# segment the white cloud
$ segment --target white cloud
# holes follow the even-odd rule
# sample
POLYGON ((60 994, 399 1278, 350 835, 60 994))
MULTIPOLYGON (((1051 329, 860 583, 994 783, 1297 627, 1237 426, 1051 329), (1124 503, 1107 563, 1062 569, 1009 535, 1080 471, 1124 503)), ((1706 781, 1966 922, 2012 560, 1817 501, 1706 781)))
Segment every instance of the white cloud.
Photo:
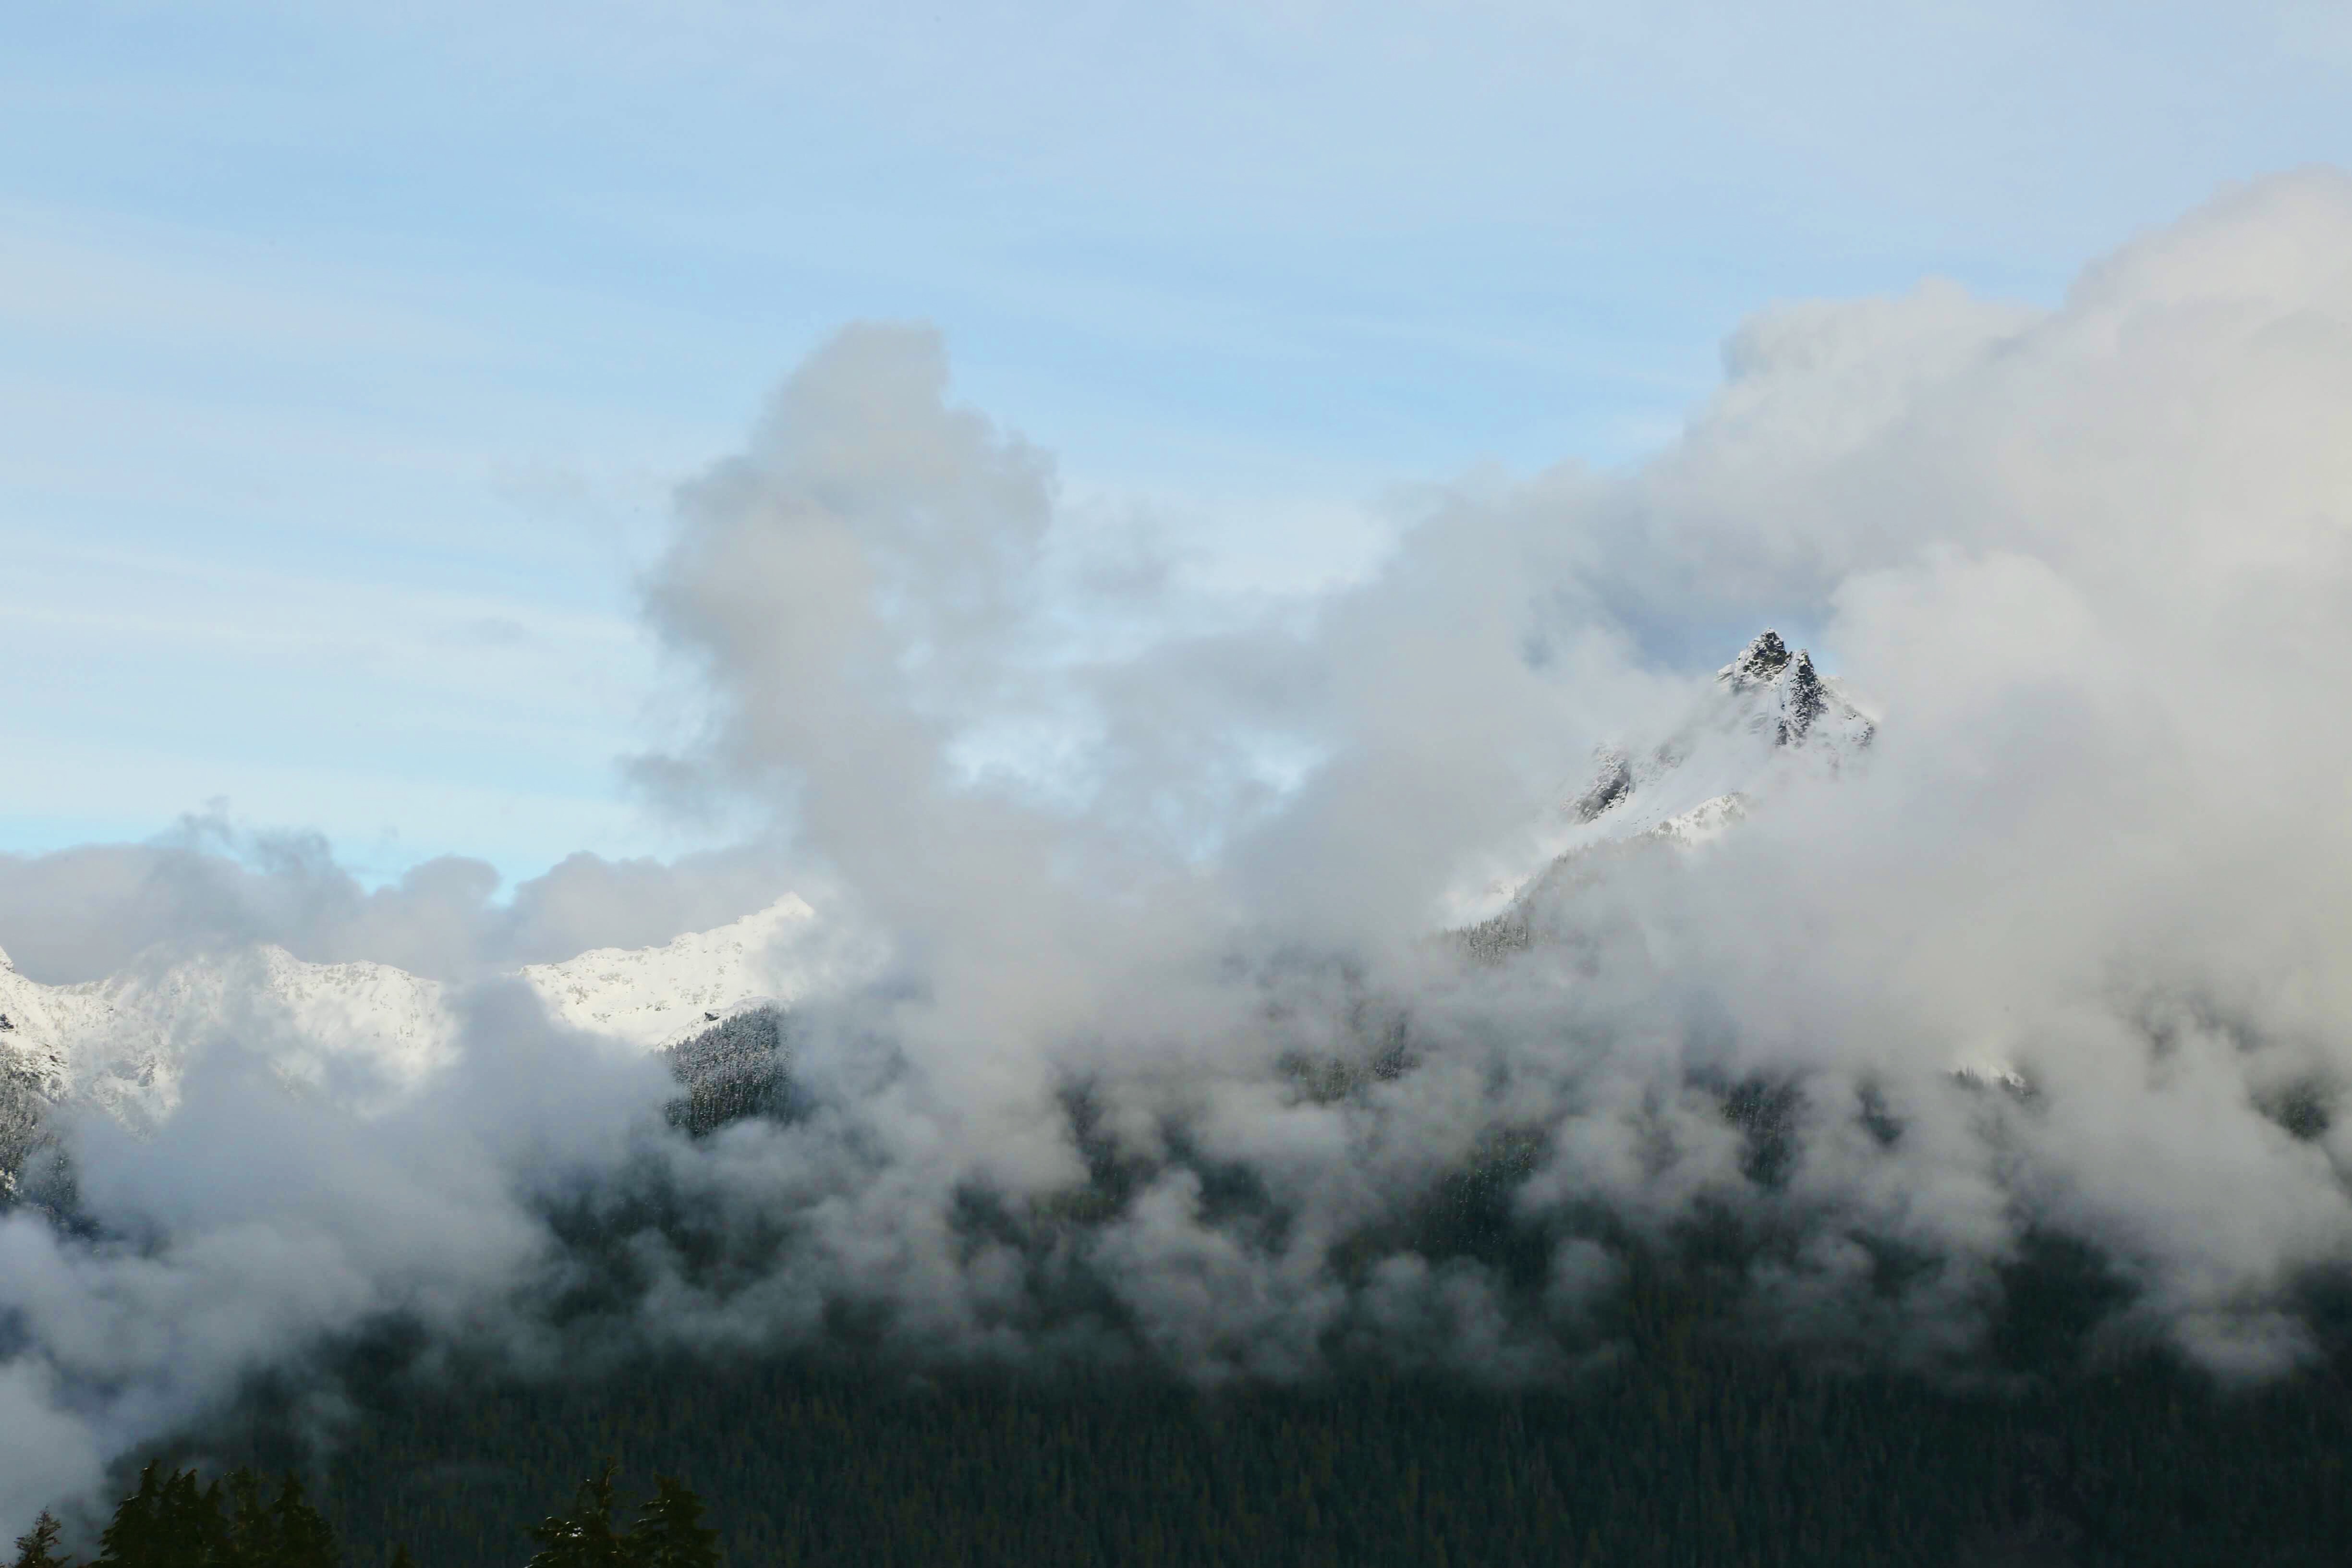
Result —
MULTIPOLYGON (((533 1215, 551 1191, 593 1205, 638 1182, 675 1194, 725 1267, 703 1268, 649 1231, 631 1256, 650 1279, 625 1330, 695 1343, 786 1343, 817 1331, 828 1301, 886 1309, 918 1353, 1050 1358, 1113 1338, 1079 1285, 1100 1281, 1139 1324, 1134 1343, 1205 1378, 1311 1372, 1331 1339, 1500 1376, 1538 1375, 1614 1270, 1571 1216, 1601 1204, 1635 1233, 1664 1234, 1700 1199, 1791 1240, 1754 1269, 1752 1309, 1777 1331, 1937 1365, 1966 1359, 1999 1307, 1999 1270, 2033 1229, 2090 1243, 2136 1291, 2121 1332, 2162 1334, 2226 1373, 2276 1371, 2305 1351, 2291 1289, 2304 1269, 2352 1258, 2352 1117, 2292 1131, 2272 1113, 2288 1089, 2340 1109, 2351 1089, 2352 732, 2337 721, 2352 621, 2352 179, 2315 171, 2235 192, 2102 263, 2053 310, 1987 306, 1953 289, 1770 310, 1735 340, 1727 388, 1654 463, 1433 488, 1381 568, 1323 596, 1124 647, 1067 636, 1070 617, 1159 613, 1166 573, 1061 571, 1066 508, 1045 455, 949 396, 940 340, 922 328, 853 328, 794 372, 742 447, 686 492, 647 605, 709 723, 647 769, 751 802, 835 887, 825 913, 889 945, 872 983, 807 1001, 795 1019, 800 1121, 741 1125, 693 1146, 651 1131, 657 1076, 546 1033, 507 992, 481 992, 462 1071, 412 1115, 351 1129, 254 1093, 224 1061, 153 1145, 83 1139, 100 1218, 159 1238, 138 1260, 8 1225, 28 1267, 0 1275, 37 1326, 1 1394, 45 1410, 52 1376, 131 1388, 91 1430, 98 1452, 194 1409, 266 1349, 239 1313, 257 1271, 272 1342, 324 1334, 394 1304, 527 1348, 549 1342, 534 1302, 572 1268, 533 1215), (1601 740, 1642 740, 1760 624, 1802 625, 1883 718, 1867 765, 1762 804, 1697 856, 1623 855, 1610 876, 1561 879, 1539 943, 1485 969, 1427 940, 1433 907, 1465 864, 1521 846, 1601 740), (1426 1254, 1411 1227, 1445 1174, 1480 1163, 1520 1223, 1555 1226, 1547 1275, 1518 1298, 1495 1270, 1426 1254), (1028 792, 958 764, 966 739, 1035 723, 1066 738, 1068 786, 1028 792), (1895 1241, 1943 1266, 1882 1297, 1856 1237, 1895 1241), (1088 1162, 1127 1163, 1127 1198, 1082 1194, 1088 1162), (1955 1080, 1958 1062, 2013 1067, 2023 1093, 1955 1080), (1036 1249, 1022 1255, 970 1214, 993 1203, 1036 1249), (1278 783, 1260 764, 1277 743, 1307 763, 1278 783)), ((435 952, 446 967, 624 922, 696 918, 738 886, 726 867, 572 867, 502 922, 459 866, 373 900, 299 855, 261 875, 162 855, 130 865, 90 855, 20 868, 31 897, 118 909, 175 888, 166 934, 308 931, 349 956, 435 952), (425 940, 454 911, 464 941, 425 940)))

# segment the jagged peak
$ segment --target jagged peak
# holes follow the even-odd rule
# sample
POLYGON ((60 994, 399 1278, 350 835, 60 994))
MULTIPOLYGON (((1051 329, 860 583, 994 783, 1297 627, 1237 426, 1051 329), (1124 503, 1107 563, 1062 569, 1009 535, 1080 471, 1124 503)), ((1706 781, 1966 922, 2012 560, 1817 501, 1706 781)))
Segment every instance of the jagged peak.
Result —
POLYGON ((1843 716, 1857 731, 1850 738, 1856 746, 1868 745, 1873 726, 1817 668, 1808 650, 1791 648, 1774 628, 1767 628, 1750 642, 1737 658, 1718 670, 1717 680, 1752 702, 1766 702, 1768 710, 1759 721, 1780 746, 1801 745, 1817 721, 1834 713, 1843 716))
POLYGON ((1717 679, 1740 686, 1776 679, 1790 665, 1792 658, 1801 661, 1804 668, 1811 672, 1810 656, 1802 652, 1793 653, 1775 629, 1768 627, 1749 643, 1739 657, 1718 671, 1717 679))
POLYGON ((16 973, 16 966, 5 948, 0 948, 0 973, 16 973))

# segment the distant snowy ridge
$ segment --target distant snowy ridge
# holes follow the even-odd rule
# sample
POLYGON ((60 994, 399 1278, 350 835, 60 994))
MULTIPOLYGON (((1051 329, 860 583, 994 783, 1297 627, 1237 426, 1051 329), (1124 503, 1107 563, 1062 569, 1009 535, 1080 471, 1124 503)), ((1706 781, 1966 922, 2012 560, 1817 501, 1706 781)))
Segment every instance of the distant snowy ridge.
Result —
MULTIPOLYGON (((140 968, 99 981, 50 987, 27 979, 0 952, 0 1172, 45 1104, 91 1103, 131 1126, 151 1126, 177 1109, 185 1063, 215 1042, 254 1053, 285 1081, 358 1110, 388 1103, 456 1057, 460 1025, 444 984, 376 963, 311 963, 270 945, 140 968)), ((1448 927, 1473 933, 1524 921, 1525 906, 1548 879, 1573 872, 1594 849, 1613 844, 1699 849, 1798 780, 1832 778, 1868 749, 1876 725, 1799 650, 1768 629, 1723 668, 1694 710, 1654 745, 1604 752, 1593 781, 1538 832, 1530 858, 1450 902, 1448 927)), ((815 913, 801 898, 789 896, 726 925, 645 949, 604 948, 515 971, 560 1024, 648 1051, 677 1050, 730 1021, 783 1008, 826 978, 811 942, 815 913)), ((1985 1079, 2006 1082, 2006 1063, 1978 1068, 1985 1079)))
POLYGON ((800 977, 778 974, 771 962, 780 944, 813 922, 814 911, 800 898, 789 895, 771 907, 711 931, 683 935, 662 946, 645 949, 597 949, 561 962, 525 966, 520 973, 556 1017, 575 1027, 614 1037, 650 1049, 666 1047, 699 1032, 710 1024, 746 1008, 788 1001, 801 989, 800 977))
POLYGON ((0 1057, 9 1079, 24 1092, 53 1104, 69 1098, 86 1099, 134 1123, 171 1110, 177 1103, 176 1080, 165 1030, 154 1019, 123 1006, 110 991, 123 983, 118 979, 61 986, 45 986, 22 975, 11 963, 0 964, 0 1057))
MULTIPOLYGON (((47 1106, 72 1100, 95 1105, 132 1127, 151 1126, 176 1110, 185 1062, 206 1045, 226 1041, 258 1056, 284 1080, 362 1110, 389 1101, 455 1058, 459 1023, 442 983, 371 962, 312 963, 270 945, 135 970, 97 981, 52 987, 25 977, 0 952, 0 1171, 9 1166, 9 1127, 47 1106)), ((791 896, 728 925, 644 950, 603 949, 517 972, 560 1023, 650 1050, 672 1045, 747 1009, 784 1005, 805 990, 807 978, 785 951, 814 918, 806 902, 791 896)))
POLYGON ((262 1056, 282 1078, 362 1104, 398 1092, 450 1058, 456 1031, 439 983, 374 963, 309 963, 275 946, 264 946, 62 986, 41 985, 9 967, 0 968, 0 1053, 48 1100, 85 1099, 136 1126, 170 1114, 177 1106, 181 1071, 190 1053, 216 1039, 230 1038, 262 1056))

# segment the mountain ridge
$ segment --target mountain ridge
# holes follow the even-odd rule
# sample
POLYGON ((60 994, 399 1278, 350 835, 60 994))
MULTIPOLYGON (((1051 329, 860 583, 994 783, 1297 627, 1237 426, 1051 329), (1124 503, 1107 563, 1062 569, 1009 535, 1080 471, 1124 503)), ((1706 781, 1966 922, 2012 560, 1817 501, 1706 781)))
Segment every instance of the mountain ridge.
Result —
MULTIPOLYGON (((194 1056, 224 1038, 259 1055, 282 1079, 364 1112, 391 1103, 456 1057, 461 1030, 453 986, 370 960, 312 963, 275 944, 169 962, 158 958, 100 980, 47 986, 21 974, 0 951, 0 1076, 12 1098, 0 1110, 0 1172, 11 1143, 31 1138, 43 1109, 71 1101, 91 1104, 132 1128, 152 1128, 176 1110, 184 1071, 194 1056)), ((1526 909, 1544 888, 1611 846, 1699 850, 1800 777, 1832 778, 1867 753, 1877 726, 1810 657, 1768 627, 1725 667, 1683 721, 1640 748, 1603 748, 1590 785, 1562 804, 1537 834, 1534 864, 1492 883, 1444 924, 1484 957, 1528 942, 1526 909)), ((814 910, 793 893, 735 921, 643 949, 601 948, 505 972, 532 991, 552 1023, 684 1062, 709 1031, 750 1015, 779 1015, 822 977, 803 941, 817 926, 814 910)))
MULTIPOLYGON (((362 1113, 384 1107, 456 1058, 461 1027, 453 986, 371 960, 313 963, 269 944, 167 962, 159 957, 99 980, 49 986, 26 976, 0 953, 0 1194, 38 1134, 44 1113, 68 1102, 91 1105, 134 1130, 151 1129, 176 1111, 184 1072, 194 1057, 224 1038, 259 1056, 283 1081, 331 1097, 362 1113)), ((785 1005, 806 988, 811 974, 787 950, 814 920, 814 910, 790 894, 734 921, 642 950, 604 948, 509 972, 536 994, 552 1022, 651 1052, 667 1049, 742 1012, 785 1005)))

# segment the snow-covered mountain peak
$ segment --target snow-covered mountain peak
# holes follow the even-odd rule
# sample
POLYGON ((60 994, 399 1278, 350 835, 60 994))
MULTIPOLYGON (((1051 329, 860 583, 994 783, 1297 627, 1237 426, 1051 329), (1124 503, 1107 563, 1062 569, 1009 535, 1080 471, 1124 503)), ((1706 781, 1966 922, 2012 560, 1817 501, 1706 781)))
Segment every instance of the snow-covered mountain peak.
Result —
POLYGON ((1801 746, 1813 739, 1817 729, 1832 750, 1857 751, 1870 743, 1875 725, 1843 695, 1835 682, 1820 675, 1807 650, 1791 650, 1776 631, 1768 628, 1717 673, 1718 712, 1699 717, 1727 718, 1755 734, 1769 736, 1773 746, 1801 746))
POLYGON ((553 1016, 574 1027, 613 1036, 649 1048, 671 1043, 749 1005, 791 1000, 806 988, 807 977, 790 952, 793 938, 807 930, 814 913, 803 900, 789 895, 765 909, 709 931, 688 933, 662 946, 638 950, 598 949, 564 961, 525 966, 520 975, 541 998, 553 1016))
POLYGON ((1875 735, 1875 722, 1846 696, 1837 681, 1820 673, 1807 650, 1792 649, 1775 630, 1767 629, 1717 672, 1714 684, 1681 722, 1654 745, 1635 752, 1615 747, 1602 753, 1595 782, 1570 805, 1569 816, 1580 825, 1613 817, 1614 836, 1645 830, 1723 795, 1750 796, 1798 765, 1832 773, 1866 751, 1875 735))
POLYGON ((1726 665, 1680 723, 1649 744, 1603 747, 1591 783, 1535 834, 1534 853, 1510 873, 1469 881, 1444 901, 1448 923, 1462 927, 1493 919, 1528 894, 1555 865, 1606 843, 1652 839, 1689 850, 1709 842, 1743 819, 1755 803, 1784 787, 1792 774, 1833 775, 1865 752, 1875 734, 1875 722, 1846 696, 1837 681, 1820 673, 1810 656, 1768 627, 1726 665))
POLYGON ((1717 672, 1717 681, 1743 687, 1770 680, 1780 676, 1796 657, 1810 657, 1793 655, 1776 630, 1768 627, 1748 645, 1739 657, 1717 672))

